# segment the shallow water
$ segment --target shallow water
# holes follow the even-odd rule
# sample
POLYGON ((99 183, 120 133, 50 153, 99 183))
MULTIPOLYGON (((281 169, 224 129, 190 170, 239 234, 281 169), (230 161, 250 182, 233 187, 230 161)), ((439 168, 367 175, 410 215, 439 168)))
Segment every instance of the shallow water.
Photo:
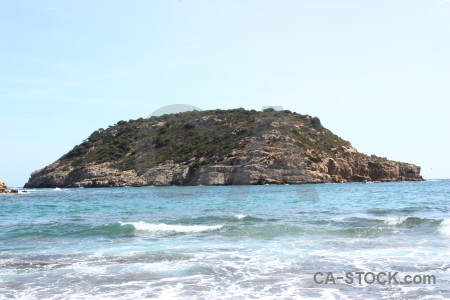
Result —
POLYGON ((364 184, 334 184, 266 186, 164 187, 78 189, 38 189, 17 195, 0 195, 0 298, 72 299, 99 298, 135 299, 144 297, 166 299, 305 299, 312 298, 335 299, 450 298, 450 180, 364 184), (436 276, 436 284, 404 285, 361 284, 339 281, 334 284, 315 284, 313 277, 316 272, 332 272, 337 275, 357 271, 374 272, 397 272, 401 275, 429 274, 436 276))

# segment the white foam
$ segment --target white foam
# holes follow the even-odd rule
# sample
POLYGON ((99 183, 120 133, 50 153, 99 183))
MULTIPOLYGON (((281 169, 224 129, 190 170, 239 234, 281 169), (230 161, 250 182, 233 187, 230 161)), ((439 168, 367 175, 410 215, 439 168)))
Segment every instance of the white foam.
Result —
POLYGON ((53 191, 61 191, 61 189, 59 188, 54 188, 53 191))
POLYGON ((347 217, 332 217, 331 220, 336 221, 341 221, 347 219, 347 217))
POLYGON ((446 219, 442 221, 439 226, 439 230, 440 234, 445 236, 450 237, 450 219, 446 219))
POLYGON ((397 225, 401 224, 410 216, 406 216, 404 217, 394 217, 386 218, 384 221, 386 225, 394 226, 397 225))
POLYGON ((238 214, 234 216, 236 218, 240 220, 246 218, 244 217, 248 217, 248 215, 242 214, 238 214))
POLYGON ((139 231, 154 232, 180 232, 184 233, 195 232, 199 232, 215 230, 219 229, 223 227, 223 225, 213 225, 209 226, 203 225, 171 225, 162 223, 156 224, 149 223, 141 221, 137 222, 120 222, 120 225, 124 226, 125 225, 132 225, 135 229, 139 231))

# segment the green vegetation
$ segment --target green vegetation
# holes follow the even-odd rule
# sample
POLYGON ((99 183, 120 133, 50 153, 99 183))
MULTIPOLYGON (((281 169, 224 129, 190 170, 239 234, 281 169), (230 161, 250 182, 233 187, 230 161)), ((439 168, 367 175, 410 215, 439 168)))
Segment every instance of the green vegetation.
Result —
MULTIPOLYGON (((348 142, 341 139, 322 126, 319 119, 295 113, 288 110, 278 111, 266 109, 262 112, 240 109, 228 110, 193 111, 135 120, 125 121, 120 121, 116 124, 105 129, 96 130, 84 141, 62 157, 61 161, 78 169, 91 164, 112 163, 114 167, 123 170, 134 169, 140 173, 144 172, 147 168, 169 161, 189 164, 192 176, 200 166, 209 163, 219 162, 230 155, 232 151, 246 147, 250 139, 260 139, 274 130, 283 136, 295 140, 294 146, 299 148, 290 151, 302 151, 313 150, 314 156, 309 157, 311 161, 320 161, 320 153, 334 154, 343 150, 342 146, 350 146, 348 142)), ((268 140, 265 145, 269 148, 280 141, 275 142, 268 140)))

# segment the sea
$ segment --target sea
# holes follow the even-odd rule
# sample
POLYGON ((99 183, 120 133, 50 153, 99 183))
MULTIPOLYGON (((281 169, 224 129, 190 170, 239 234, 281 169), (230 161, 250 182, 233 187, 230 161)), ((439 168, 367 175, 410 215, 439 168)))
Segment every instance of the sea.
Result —
POLYGON ((0 299, 307 299, 450 299, 450 180, 429 180, 421 182, 408 182, 239 186, 216 186, 30 189, 18 194, 0 195, 0 299))

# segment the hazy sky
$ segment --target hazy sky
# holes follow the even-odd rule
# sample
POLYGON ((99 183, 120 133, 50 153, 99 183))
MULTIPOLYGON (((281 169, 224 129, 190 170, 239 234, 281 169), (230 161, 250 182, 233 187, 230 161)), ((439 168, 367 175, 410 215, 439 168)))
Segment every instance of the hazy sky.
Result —
POLYGON ((10 186, 23 186, 31 172, 54 161, 99 128, 114 124, 118 121, 145 117, 162 106, 179 103, 193 105, 203 109, 243 107, 249 109, 259 109, 263 106, 278 105, 290 110, 319 117, 323 125, 350 142, 360 151, 420 165, 425 178, 450 178, 450 1, 429 0, 281 1, 169 1, 26 1, 0 0, 0 179, 6 180, 10 186))

